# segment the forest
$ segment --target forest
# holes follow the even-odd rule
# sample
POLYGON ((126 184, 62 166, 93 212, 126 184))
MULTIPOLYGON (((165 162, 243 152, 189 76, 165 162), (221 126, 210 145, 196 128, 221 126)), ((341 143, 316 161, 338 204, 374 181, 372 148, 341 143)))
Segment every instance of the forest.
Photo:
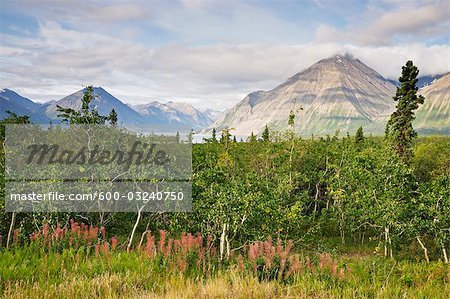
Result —
MULTIPOLYGON (((415 95, 415 68, 409 63, 403 69, 404 84, 397 91, 398 108, 389 121, 385 136, 366 136, 363 129, 343 135, 302 137, 292 130, 273 132, 267 127, 260 136, 253 135, 238 143, 231 130, 213 131, 212 137, 192 146, 192 212, 100 213, 9 213, 0 205, 0 293, 7 297, 57 297, 63 289, 69 297, 208 297, 256 297, 343 298, 415 297, 446 298, 450 293, 450 269, 448 253, 450 249, 450 138, 443 136, 418 136, 412 128, 413 110, 424 100, 415 95)), ((101 116, 91 111, 88 104, 92 96, 87 89, 82 112, 61 109, 63 117, 71 123, 117 123, 117 115, 101 116)), ((0 124, 28 123, 27 117, 12 114, 0 124)), ((300 116, 291 113, 288 120, 290 126, 302 121, 300 116)))

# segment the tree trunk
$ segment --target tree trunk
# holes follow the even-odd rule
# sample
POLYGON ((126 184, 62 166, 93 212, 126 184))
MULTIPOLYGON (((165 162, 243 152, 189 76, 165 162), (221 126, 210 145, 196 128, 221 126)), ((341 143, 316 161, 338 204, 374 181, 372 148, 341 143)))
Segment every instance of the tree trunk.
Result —
POLYGON ((314 208, 314 213, 318 212, 317 211, 318 200, 319 192, 319 187, 317 183, 315 187, 316 187, 315 199, 314 208))
POLYGON ((447 265, 448 261, 448 257, 447 254, 446 249, 443 243, 441 243, 442 250, 444 258, 444 261, 447 265))
POLYGON ((389 232, 388 233, 388 238, 389 246, 389 250, 390 258, 393 259, 393 255, 392 244, 389 232))
POLYGON ((226 234, 227 228, 227 224, 224 224, 223 227, 222 233, 220 239, 220 260, 223 260, 224 255, 225 251, 225 242, 227 237, 226 234))
POLYGON ((431 262, 429 260, 428 251, 426 247, 424 245, 419 236, 416 237, 417 240, 424 252, 424 256, 427 263, 431 262))
POLYGON ((230 246, 228 238, 228 236, 227 234, 225 238, 226 242, 226 256, 228 260, 230 257, 230 246))
POLYGON ((388 231, 389 231, 388 227, 385 227, 384 232, 385 237, 384 248, 384 256, 387 257, 388 253, 388 231))
POLYGON ((339 208, 339 209, 341 213, 340 222, 340 227, 341 241, 344 246, 345 244, 345 225, 344 212, 342 211, 342 207, 339 208))
POLYGON ((144 205, 138 209, 138 211, 137 218, 130 237, 129 242, 127 246, 127 252, 131 250, 131 248, 135 232, 139 223, 141 216, 142 209, 146 206, 144 205))
POLYGON ((7 239, 6 248, 9 248, 9 245, 11 241, 12 236, 15 224, 16 213, 14 212, 12 212, 12 216, 9 230, 7 239))

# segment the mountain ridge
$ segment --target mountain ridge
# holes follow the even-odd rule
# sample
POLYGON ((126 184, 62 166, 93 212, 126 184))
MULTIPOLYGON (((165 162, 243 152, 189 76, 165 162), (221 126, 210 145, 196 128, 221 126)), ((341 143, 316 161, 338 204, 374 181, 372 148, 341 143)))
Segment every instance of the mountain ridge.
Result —
MULTIPOLYGON (((106 91, 103 87, 94 87, 93 92, 94 98, 89 105, 96 108, 102 114, 107 116, 113 108, 117 112, 119 123, 132 130, 145 132, 147 128, 166 130, 172 131, 177 130, 185 131, 191 128, 196 130, 210 125, 213 121, 211 117, 192 106, 186 103, 176 104, 178 102, 167 102, 170 104, 164 104, 157 101, 139 105, 132 105, 126 104, 106 91), (137 108, 139 106, 159 106, 170 107, 171 114, 175 114, 177 118, 171 118, 162 108, 158 113, 150 115, 137 108)), ((41 104, 24 97, 9 89, 1 90, 0 95, 1 118, 8 117, 6 110, 10 110, 15 113, 21 115, 30 115, 32 122, 39 123, 59 123, 60 121, 57 117, 57 106, 77 110, 81 109, 81 99, 86 89, 84 88, 58 100, 52 100, 41 104)))

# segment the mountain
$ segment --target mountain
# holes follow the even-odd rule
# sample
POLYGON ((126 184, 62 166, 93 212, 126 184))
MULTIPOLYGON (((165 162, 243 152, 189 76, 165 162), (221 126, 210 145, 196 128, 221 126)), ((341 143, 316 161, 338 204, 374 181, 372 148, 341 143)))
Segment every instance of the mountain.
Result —
POLYGON ((347 55, 343 56, 339 55, 320 61, 303 71, 294 75, 282 84, 269 91, 258 91, 251 93, 210 127, 215 127, 219 130, 225 128, 234 128, 232 133, 238 135, 248 135, 252 132, 260 133, 266 124, 273 129, 282 130, 286 128, 290 111, 294 111, 296 115, 295 124, 295 130, 302 135, 317 135, 334 134, 336 130, 354 132, 359 126, 363 126, 365 132, 379 134, 383 132, 385 123, 395 108, 395 103, 392 99, 396 89, 395 85, 359 60, 347 55))
POLYGON ((199 111, 204 114, 207 118, 211 120, 211 124, 215 122, 215 121, 221 117, 222 113, 223 112, 215 110, 208 108, 200 108, 199 111))
MULTIPOLYGON (((101 115, 108 115, 112 109, 115 109, 118 115, 119 122, 133 127, 142 125, 146 123, 141 118, 140 114, 138 113, 129 106, 125 104, 109 93, 101 87, 94 87, 93 92, 94 98, 89 105, 96 108, 101 115)), ((84 95, 85 89, 82 89, 57 101, 53 101, 45 104, 42 109, 49 118, 56 119, 57 117, 57 105, 66 108, 71 108, 75 110, 81 110, 81 99, 84 95)))
POLYGON ((201 129, 206 127, 212 124, 214 120, 206 113, 204 113, 190 105, 185 103, 170 101, 164 104, 158 102, 154 102, 147 104, 134 106, 136 107, 134 108, 142 114, 153 113, 156 111, 163 111, 165 116, 169 122, 178 122, 184 124, 191 124, 193 129, 201 129))
MULTIPOLYGON (((95 107, 102 115, 108 115, 113 108, 117 112, 119 123, 131 130, 142 132, 146 132, 149 130, 163 132, 173 132, 177 130, 181 132, 187 132, 192 128, 196 130, 209 126, 214 121, 208 113, 214 113, 212 112, 204 113, 188 104, 176 102, 169 102, 165 104, 156 101, 148 104, 133 106, 125 104, 101 87, 94 87, 93 92, 94 98, 90 104, 91 107, 95 107)), ((51 122, 56 123, 61 122, 58 118, 57 106, 79 110, 81 109, 81 99, 84 95, 85 89, 80 90, 57 101, 53 100, 44 104, 38 104, 29 99, 23 97, 11 90, 5 89, 0 91, 0 118, 4 118, 8 116, 6 112, 8 110, 19 115, 27 115, 31 116, 31 121, 35 123, 47 123, 51 122)))
POLYGON ((436 75, 432 75, 422 76, 418 77, 418 80, 417 85, 419 88, 423 88, 432 84, 436 81, 442 77, 446 75, 447 74, 438 74, 436 75))
POLYGON ((170 101, 164 104, 156 101, 150 103, 137 105, 132 107, 144 117, 150 117, 154 119, 158 119, 158 121, 173 124, 178 124, 186 126, 189 126, 195 130, 204 128, 212 124, 213 120, 205 113, 203 113, 187 103, 175 102, 170 101))
POLYGON ((216 120, 211 117, 214 112, 210 109, 205 113, 200 110, 193 107, 193 106, 186 103, 168 101, 166 105, 178 111, 184 116, 180 119, 187 123, 195 124, 195 129, 199 129, 204 128, 212 124, 216 120))
MULTIPOLYGON (((436 75, 430 75, 420 76, 417 78, 418 80, 416 85, 420 88, 426 87, 427 86, 433 83, 437 80, 445 75, 446 74, 438 74, 436 75)), ((388 79, 390 82, 399 87, 401 85, 399 81, 398 80, 388 79)))
POLYGON ((2 89, 0 92, 0 120, 9 116, 6 111, 12 112, 18 115, 26 115, 30 116, 30 120, 35 123, 46 123, 50 120, 40 111, 41 105, 32 101, 29 99, 21 96, 12 90, 8 89, 2 89))
MULTIPOLYGON (((112 109, 115 109, 119 116, 120 122, 125 122, 134 121, 140 115, 130 107, 119 100, 100 87, 94 87, 93 92, 94 98, 89 105, 96 108, 100 114, 105 115, 109 114, 112 109)), ((59 100, 46 103, 43 108, 46 114, 51 118, 57 118, 57 105, 66 108, 71 108, 75 110, 81 110, 81 99, 84 95, 85 89, 82 89, 59 100)))
MULTIPOLYGON (((113 108, 117 112, 119 123, 130 129, 138 131, 144 131, 151 129, 166 131, 175 131, 173 130, 188 131, 192 128, 195 129, 203 128, 211 124, 212 120, 191 105, 185 103, 171 102, 164 104, 156 101, 146 104, 131 106, 125 104, 102 88, 95 86, 93 91, 94 99, 90 105, 98 110, 100 114, 107 115, 113 108)), ((51 102, 45 106, 45 114, 55 119, 57 106, 66 107, 77 110, 81 109, 81 99, 86 89, 83 89, 64 98, 58 101, 51 102)))
POLYGON ((450 134, 450 73, 447 73, 429 85, 419 90, 419 93, 425 97, 424 104, 420 106, 416 113, 416 119, 414 122, 414 126, 419 133, 437 134, 450 134))

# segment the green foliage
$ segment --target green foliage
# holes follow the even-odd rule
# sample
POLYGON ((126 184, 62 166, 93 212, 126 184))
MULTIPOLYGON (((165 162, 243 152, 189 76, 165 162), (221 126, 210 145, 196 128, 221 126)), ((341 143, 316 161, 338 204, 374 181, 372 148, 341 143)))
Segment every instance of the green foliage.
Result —
POLYGON ((412 164, 415 174, 420 182, 426 182, 450 172, 450 139, 443 137, 427 137, 425 138, 419 138, 414 148, 414 156, 412 164))
POLYGON ((361 127, 359 127, 356 132, 355 138, 355 142, 356 144, 360 144, 364 142, 364 137, 363 128, 361 127))
MULTIPOLYGON (((206 142, 202 144, 193 144, 193 213, 144 213, 137 229, 137 235, 148 229, 154 231, 165 229, 177 234, 183 232, 200 232, 211 235, 215 244, 224 236, 226 247, 233 249, 248 241, 264 239, 271 235, 285 239, 290 238, 308 248, 324 248, 324 239, 335 238, 334 248, 359 244, 370 247, 377 254, 398 257, 414 243, 418 235, 430 250, 437 248, 437 254, 430 254, 431 259, 442 259, 444 254, 441 248, 450 248, 450 243, 445 234, 450 228, 450 224, 446 219, 449 213, 448 176, 450 168, 450 143, 448 138, 418 138, 414 148, 415 156, 412 164, 408 164, 398 156, 390 144, 381 138, 364 137, 364 142, 356 144, 352 138, 346 137, 342 138, 334 137, 305 140, 295 136, 272 137, 276 142, 256 142, 256 136, 252 134, 247 142, 230 142, 230 133, 224 130, 222 142, 206 142)), ((45 222, 67 222, 69 218, 83 219, 92 224, 107 223, 108 229, 122 238, 127 238, 134 223, 135 215, 131 213, 110 213, 101 217, 97 214, 19 214, 16 221, 21 236, 28 236, 35 227, 45 222)), ((10 221, 10 215, 0 214, 0 235, 6 236, 10 221)), ((419 259, 423 258, 419 249, 419 254, 412 257, 419 259)), ((62 139, 71 137, 61 135, 62 139)))
MULTIPOLYGON (((219 249, 223 239, 225 255, 230 251, 230 257, 221 262, 218 255, 211 264, 212 276, 220 275, 220 270, 242 266, 240 273, 264 281, 294 283, 315 289, 319 286, 326 290, 341 290, 335 297, 398 297, 405 296, 440 297, 436 286, 448 287, 448 266, 441 263, 450 247, 450 188, 450 138, 420 138, 410 145, 414 156, 410 163, 400 156, 391 143, 380 138, 365 137, 361 127, 354 138, 331 136, 324 138, 304 140, 292 134, 278 137, 274 132, 261 137, 267 142, 256 142, 256 136, 252 133, 247 142, 231 142, 230 130, 223 130, 220 143, 215 137, 202 144, 193 144, 193 213, 143 213, 136 234, 163 229, 170 231, 174 239, 189 231, 211 236, 211 244, 219 249), (283 240, 294 239, 297 251, 349 250, 364 248, 366 256, 351 261, 347 256, 338 261, 319 255, 308 262, 303 254, 300 259, 302 272, 291 277, 281 275, 283 257, 278 253, 269 261, 259 248, 256 257, 243 244, 252 244, 256 240, 266 240, 271 236, 283 240), (423 260, 423 249, 417 242, 418 237, 427 249, 432 262, 428 265, 404 260, 394 262, 384 258, 423 260), (340 279, 338 274, 341 267, 348 280, 340 279), (243 254, 243 264, 239 264, 238 254, 243 254)), ((160 252, 159 257, 150 259, 138 250, 128 254, 119 251, 95 256, 95 244, 86 245, 82 251, 71 250, 68 240, 55 239, 57 244, 43 248, 28 243, 28 236, 43 223, 67 223, 71 217, 91 225, 105 224, 121 240, 126 240, 134 223, 135 213, 109 213, 105 215, 83 213, 33 214, 17 213, 17 239, 25 245, 6 250, 0 245, 0 288, 35 284, 46 287, 63 284, 61 273, 69 270, 76 278, 113 274, 133 285, 138 285, 144 290, 153 290, 181 275, 170 270, 168 259, 160 252), (159 279, 153 273, 162 274, 159 279)), ((203 265, 200 271, 197 266, 198 252, 186 255, 187 269, 182 279, 204 278, 203 265)), ((66 115, 69 122, 86 121, 97 123, 102 117, 88 108, 90 96, 85 94, 84 114, 66 115)), ((0 235, 6 236, 11 216, 0 211, 0 235)), ((13 115, 0 123, 27 123, 29 118, 13 115)), ((106 246, 106 238, 94 236, 93 241, 106 246)), ((285 268, 299 261, 286 259, 285 268)), ((132 248, 139 248, 140 238, 136 238, 132 248)), ((188 138, 192 143, 192 130, 188 138)), ((61 135, 62 140, 71 136, 61 135)), ((268 252, 273 252, 272 243, 268 252)))
POLYGON ((222 132, 220 140, 220 143, 228 145, 228 144, 231 140, 231 138, 230 129, 223 129, 222 132))
POLYGON ((247 141, 251 143, 255 143, 257 141, 257 137, 252 131, 250 135, 247 139, 247 141))
POLYGON ((187 136, 188 138, 188 143, 191 144, 193 143, 193 139, 194 133, 193 129, 191 129, 187 136))
POLYGON ((90 108, 89 105, 94 98, 93 91, 94 91, 92 86, 88 86, 85 90, 85 92, 81 100, 82 104, 81 110, 78 111, 71 108, 65 108, 57 105, 57 112, 60 114, 56 115, 61 118, 63 122, 74 124, 105 124, 107 120, 113 125, 117 125, 117 114, 113 108, 108 116, 100 115, 98 111, 94 108, 90 108))
POLYGON ((294 127, 295 117, 294 111, 291 110, 288 118, 288 124, 290 127, 294 127))
POLYGON ((413 129, 412 122, 415 119, 414 112, 419 106, 419 104, 424 104, 424 97, 421 95, 417 95, 418 88, 417 85, 419 71, 412 61, 407 61, 406 65, 402 67, 402 74, 399 79, 401 86, 397 88, 396 94, 393 99, 397 102, 396 111, 394 111, 389 120, 387 125, 386 132, 392 139, 395 148, 399 156, 406 161, 410 161, 412 157, 412 143, 417 134, 413 129))
POLYGON ((117 126, 118 117, 116 112, 115 109, 112 109, 108 117, 109 120, 111 125, 115 126, 116 124, 117 126))
POLYGON ((19 116, 16 114, 10 111, 5 111, 8 115, 8 117, 2 120, 0 120, 0 134, 1 140, 4 140, 5 136, 5 125, 8 124, 29 124, 30 122, 30 117, 25 115, 23 116, 19 116))
POLYGON ((1 245, 2 234, 6 236, 7 222, 10 217, 5 211, 5 200, 4 202, 5 194, 5 174, 4 176, 5 168, 4 142, 5 138, 5 125, 10 124, 30 124, 30 119, 28 115, 21 116, 9 111, 5 111, 9 115, 6 119, 0 120, 0 136, 1 140, 0 153, 0 168, 1 172, 0 181, 0 247, 1 245))
POLYGON ((270 141, 270 135, 268 126, 266 125, 263 131, 261 136, 263 141, 266 142, 270 141))
POLYGON ((216 130, 215 126, 212 130, 212 142, 217 142, 216 130))

